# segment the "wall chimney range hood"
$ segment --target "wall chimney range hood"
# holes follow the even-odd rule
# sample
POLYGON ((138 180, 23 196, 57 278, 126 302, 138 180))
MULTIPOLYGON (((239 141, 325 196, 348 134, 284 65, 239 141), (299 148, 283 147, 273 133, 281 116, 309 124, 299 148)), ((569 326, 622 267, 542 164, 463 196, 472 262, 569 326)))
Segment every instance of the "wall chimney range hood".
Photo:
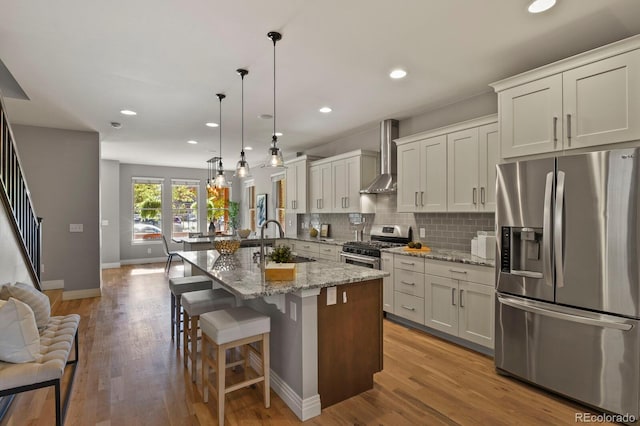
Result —
POLYGON ((364 189, 359 192, 362 194, 382 194, 395 193, 397 189, 396 176, 396 145, 393 140, 398 138, 398 121, 393 119, 389 119, 381 122, 380 127, 380 161, 381 173, 364 189))

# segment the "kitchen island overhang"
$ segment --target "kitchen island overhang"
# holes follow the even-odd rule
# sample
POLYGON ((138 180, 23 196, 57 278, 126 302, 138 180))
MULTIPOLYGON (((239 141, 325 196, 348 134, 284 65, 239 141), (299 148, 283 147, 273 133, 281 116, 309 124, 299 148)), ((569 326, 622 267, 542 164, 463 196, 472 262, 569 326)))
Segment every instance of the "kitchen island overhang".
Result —
POLYGON ((253 262, 253 248, 241 248, 230 258, 221 257, 215 250, 177 253, 185 260, 185 274, 202 274, 211 277, 215 284, 233 293, 240 303, 268 315, 271 319, 271 360, 272 388, 302 421, 320 414, 321 409, 372 388, 374 373, 382 370, 382 277, 389 276, 388 272, 323 260, 297 264, 296 279, 291 281, 266 281, 259 265, 253 262))

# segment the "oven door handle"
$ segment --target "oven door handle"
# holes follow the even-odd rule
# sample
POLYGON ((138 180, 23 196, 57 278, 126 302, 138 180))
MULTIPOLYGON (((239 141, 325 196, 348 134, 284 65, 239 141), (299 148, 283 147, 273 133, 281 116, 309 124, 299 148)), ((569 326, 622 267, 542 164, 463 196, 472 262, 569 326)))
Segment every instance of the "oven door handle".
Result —
POLYGON ((365 263, 370 264, 375 266, 373 267, 377 267, 379 260, 380 259, 366 256, 361 256, 353 254, 352 253, 340 252, 340 256, 342 260, 351 259, 356 260, 365 263))

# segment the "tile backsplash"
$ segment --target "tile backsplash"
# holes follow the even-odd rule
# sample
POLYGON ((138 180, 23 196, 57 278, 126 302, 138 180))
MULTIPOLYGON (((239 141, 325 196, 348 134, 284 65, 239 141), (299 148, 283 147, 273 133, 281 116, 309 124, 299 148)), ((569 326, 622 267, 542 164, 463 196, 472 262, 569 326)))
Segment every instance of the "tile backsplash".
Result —
MULTIPOLYGON (((396 194, 389 195, 377 195, 375 214, 362 214, 366 224, 364 230, 365 239, 369 238, 371 224, 401 224, 410 225, 413 230, 413 239, 421 241, 432 247, 470 251, 471 247, 471 240, 480 230, 493 231, 495 227, 494 213, 396 213, 396 194), (419 238, 419 228, 425 228, 426 238, 419 238)), ((298 235, 308 235, 308 226, 319 229, 321 223, 328 223, 331 227, 330 237, 335 239, 354 240, 355 229, 349 224, 349 214, 306 214, 297 216, 298 235)))

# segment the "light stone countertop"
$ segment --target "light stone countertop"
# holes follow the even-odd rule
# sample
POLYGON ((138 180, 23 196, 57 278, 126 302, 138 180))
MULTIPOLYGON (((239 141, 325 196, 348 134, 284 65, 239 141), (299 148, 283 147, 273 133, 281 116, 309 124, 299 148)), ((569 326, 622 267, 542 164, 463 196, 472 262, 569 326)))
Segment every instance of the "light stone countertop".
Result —
POLYGON ((317 289, 383 278, 390 275, 388 272, 341 263, 321 260, 303 263, 297 263, 296 279, 292 281, 265 281, 264 274, 253 260, 253 254, 256 248, 240 248, 233 256, 220 256, 216 250, 198 251, 181 251, 177 253, 187 262, 199 269, 234 293, 242 299, 250 299, 281 294, 292 293, 309 289, 317 289))
POLYGON ((495 261, 492 259, 486 259, 476 256, 471 255, 471 253, 457 250, 432 248, 430 252, 409 252, 404 250, 404 247, 396 247, 398 248, 385 249, 381 250, 384 252, 409 256, 426 258, 429 259, 453 262, 489 267, 491 268, 495 267, 495 261))

